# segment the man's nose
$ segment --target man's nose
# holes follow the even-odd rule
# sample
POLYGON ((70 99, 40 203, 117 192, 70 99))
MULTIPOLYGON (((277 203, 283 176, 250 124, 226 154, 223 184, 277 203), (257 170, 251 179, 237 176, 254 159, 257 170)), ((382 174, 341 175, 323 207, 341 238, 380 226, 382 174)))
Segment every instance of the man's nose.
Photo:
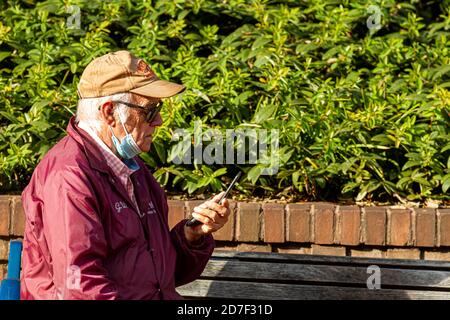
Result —
POLYGON ((161 114, 158 112, 157 114, 150 124, 150 126, 154 127, 161 126, 163 122, 162 119, 161 114))

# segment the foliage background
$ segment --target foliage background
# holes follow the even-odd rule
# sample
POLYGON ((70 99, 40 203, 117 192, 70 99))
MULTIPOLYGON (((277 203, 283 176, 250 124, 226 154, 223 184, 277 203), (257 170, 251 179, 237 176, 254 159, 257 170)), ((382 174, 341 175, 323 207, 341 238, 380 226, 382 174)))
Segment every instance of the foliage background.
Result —
POLYGON ((294 200, 305 199, 388 201, 403 199, 422 201, 427 199, 448 200, 450 187, 449 78, 450 73, 449 52, 450 0, 417 1, 253 0, 190 0, 156 1, 116 0, 102 1, 66 1, 1 0, 0 10, 0 193, 18 192, 26 185, 37 162, 64 135, 68 120, 77 108, 76 85, 84 68, 93 58, 114 50, 127 49, 146 59, 161 78, 182 82, 189 88, 180 99, 169 100, 162 112, 164 124, 158 131, 151 152, 142 156, 169 192, 197 194, 213 192, 223 188, 236 171, 236 167, 174 164, 170 160, 171 138, 174 128, 186 128, 192 131, 194 121, 201 120, 205 128, 275 128, 280 130, 281 166, 277 176, 259 176, 262 165, 240 165, 246 174, 238 188, 240 195, 294 200), (377 5, 382 13, 380 30, 372 33, 367 27, 369 5, 377 5), (71 4, 80 7, 80 29, 70 29, 68 22, 74 23, 71 4))

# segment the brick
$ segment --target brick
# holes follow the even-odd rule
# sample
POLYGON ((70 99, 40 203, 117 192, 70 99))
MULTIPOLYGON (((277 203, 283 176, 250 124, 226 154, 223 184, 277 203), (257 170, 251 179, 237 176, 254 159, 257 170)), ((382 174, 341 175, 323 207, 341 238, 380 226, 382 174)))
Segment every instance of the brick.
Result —
POLYGON ((311 251, 313 255, 321 255, 340 256, 345 256, 346 254, 346 249, 345 247, 331 246, 325 246, 317 245, 313 244, 311 247, 311 251))
POLYGON ((272 252, 271 246, 267 244, 268 245, 261 245, 253 244, 241 243, 243 244, 239 244, 237 248, 237 251, 244 252, 272 252))
POLYGON ((13 202, 12 206, 13 210, 12 209, 11 224, 11 235, 23 237, 24 233, 25 225, 26 221, 25 220, 25 215, 21 199, 18 195, 16 198, 15 196, 13 202))
POLYGON ((260 212, 260 205, 257 203, 242 203, 238 203, 237 214, 236 235, 236 239, 241 242, 259 242, 260 222, 259 218, 260 212))
POLYGON ((314 242, 318 244, 333 244, 334 236, 334 212, 335 206, 328 204, 314 204, 314 242))
POLYGON ((229 214, 228 222, 220 229, 213 234, 214 235, 214 239, 221 241, 233 241, 234 239, 235 221, 236 209, 236 205, 237 205, 235 201, 230 201, 229 199, 230 216, 229 214))
POLYGON ((427 208, 421 208, 415 209, 416 215, 416 238, 415 245, 421 247, 432 247, 435 245, 436 233, 436 214, 435 209, 427 208))
POLYGON ((361 219, 360 208, 357 206, 338 206, 339 224, 339 234, 338 238, 336 242, 339 244, 348 245, 358 245, 360 242, 360 233, 361 219))
POLYGON ((4 260, 4 261, 8 260, 9 248, 9 241, 7 240, 1 240, 0 238, 0 260, 4 260))
POLYGON ((7 276, 7 264, 0 264, 0 280, 5 279, 7 276))
POLYGON ((439 246, 450 246, 450 209, 438 209, 439 219, 438 218, 439 224, 439 228, 438 226, 439 234, 439 246))
POLYGON ((385 245, 386 227, 386 209, 378 207, 366 207, 363 209, 364 213, 364 224, 363 228, 364 232, 364 243, 370 245, 385 245))
POLYGON ((424 254, 424 259, 427 260, 433 260, 446 261, 450 261, 450 251, 425 251, 424 254))
POLYGON ((178 223, 185 218, 185 205, 184 201, 174 200, 168 200, 168 209, 169 207, 168 218, 169 228, 171 229, 178 223))
POLYGON ((285 240, 285 229, 284 208, 284 204, 269 203, 263 205, 264 231, 264 242, 269 243, 283 243, 285 240))
POLYGON ((311 254, 311 248, 309 247, 299 247, 297 248, 276 248, 275 252, 285 254, 311 254))
POLYGON ((286 237, 288 242, 298 242, 303 243, 312 242, 311 239, 310 224, 311 226, 311 205, 307 204, 288 204, 286 209, 287 215, 287 233, 286 237))
POLYGON ((388 245, 401 246, 411 245, 411 233, 412 229, 411 226, 412 218, 412 213, 407 209, 390 209, 391 212, 389 216, 389 229, 390 231, 388 245))
POLYGON ((350 256, 355 257, 374 258, 384 258, 386 253, 381 250, 377 249, 351 249, 350 252, 350 256))
POLYGON ((2 197, 0 200, 0 236, 9 236, 10 216, 10 205, 11 201, 9 197, 2 197))
POLYGON ((386 255, 387 259, 420 259, 420 250, 418 249, 412 249, 407 248, 409 249, 388 249, 386 255))

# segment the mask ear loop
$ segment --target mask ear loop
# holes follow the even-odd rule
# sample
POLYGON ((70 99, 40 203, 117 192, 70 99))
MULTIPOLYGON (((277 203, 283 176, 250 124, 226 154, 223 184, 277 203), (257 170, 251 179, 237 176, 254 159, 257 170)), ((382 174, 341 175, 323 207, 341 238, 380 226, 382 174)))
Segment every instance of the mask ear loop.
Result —
POLYGON ((110 125, 109 128, 113 137, 116 139, 117 139, 117 138, 114 133, 110 125))
POLYGON ((126 133, 126 137, 124 138, 125 140, 127 136, 130 136, 131 138, 132 143, 137 150, 142 151, 131 136, 131 134, 129 134, 124 124, 124 122, 122 118, 123 115, 120 109, 118 109, 118 115, 123 128, 126 133))
POLYGON ((122 119, 122 114, 121 109, 118 108, 117 110, 118 112, 119 119, 123 128, 126 133, 127 136, 129 134, 124 124, 124 121, 122 119))
MULTIPOLYGON (((120 109, 118 108, 117 110, 119 119, 123 128, 126 133, 127 136, 129 134, 125 126, 124 127, 124 122, 122 118, 122 113, 120 109)), ((115 135, 113 131, 111 126, 109 126, 109 128, 111 132, 113 137, 115 138, 119 141, 120 141, 115 135)))

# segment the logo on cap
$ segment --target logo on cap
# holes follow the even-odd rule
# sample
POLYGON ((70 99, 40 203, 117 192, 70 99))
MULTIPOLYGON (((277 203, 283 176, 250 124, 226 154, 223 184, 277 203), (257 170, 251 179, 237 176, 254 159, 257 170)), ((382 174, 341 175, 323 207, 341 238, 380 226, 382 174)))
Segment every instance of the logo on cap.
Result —
POLYGON ((154 72, 151 69, 148 64, 146 64, 143 60, 139 60, 138 65, 137 63, 136 73, 142 75, 146 77, 153 77, 155 76, 154 72))

